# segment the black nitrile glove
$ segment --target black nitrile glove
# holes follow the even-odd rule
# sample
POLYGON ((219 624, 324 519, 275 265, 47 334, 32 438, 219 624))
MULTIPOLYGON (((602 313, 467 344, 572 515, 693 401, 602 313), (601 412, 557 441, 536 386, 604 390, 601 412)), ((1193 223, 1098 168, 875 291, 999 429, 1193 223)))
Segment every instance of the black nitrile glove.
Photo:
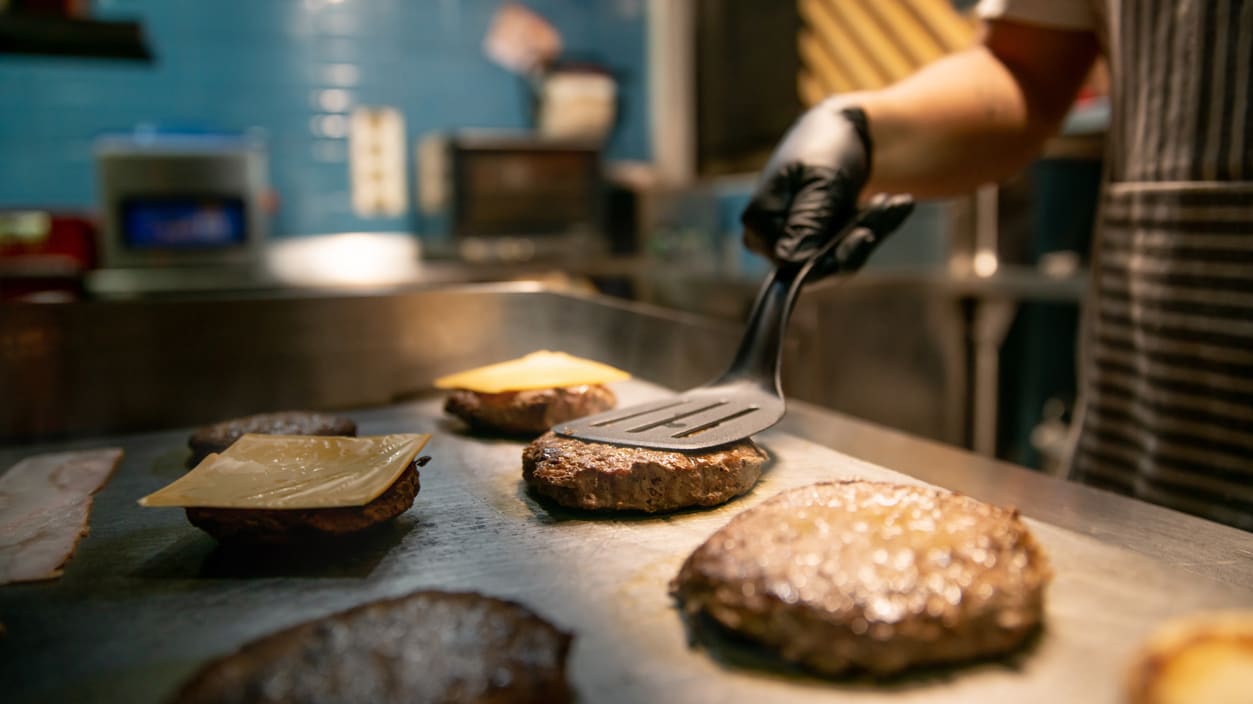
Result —
POLYGON ((859 194, 867 179, 870 165, 870 138, 864 112, 830 99, 807 111, 791 128, 768 162, 756 191, 741 217, 744 227, 744 242, 747 247, 780 263, 797 263, 805 260, 829 238, 839 232, 856 211, 859 194))
POLYGON ((865 208, 858 214, 855 222, 825 256, 816 261, 808 276, 811 281, 838 273, 850 273, 860 269, 872 253, 890 234, 896 230, 913 211, 914 203, 912 197, 905 195, 888 196, 884 194, 878 194, 872 198, 865 208))

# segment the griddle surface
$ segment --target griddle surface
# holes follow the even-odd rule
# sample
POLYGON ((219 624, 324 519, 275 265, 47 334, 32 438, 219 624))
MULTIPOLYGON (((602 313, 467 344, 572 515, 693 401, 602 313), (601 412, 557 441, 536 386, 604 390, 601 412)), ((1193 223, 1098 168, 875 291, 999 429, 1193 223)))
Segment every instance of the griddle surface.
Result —
MULTIPOLYGON (((1205 608, 1253 605, 1253 588, 1232 587, 1070 531, 1031 521, 1057 575, 1048 592, 1046 628, 1031 648, 1015 657, 959 668, 935 670, 885 683, 819 680, 784 668, 748 647, 713 636, 690 648, 688 631, 666 590, 687 554, 732 516, 784 489, 838 477, 915 481, 776 430, 757 438, 772 456, 762 480, 750 494, 720 508, 659 517, 584 514, 553 507, 527 495, 520 478, 521 442, 465 435, 458 422, 441 417, 441 398, 429 397, 412 403, 348 413, 364 433, 433 432, 415 506, 390 526, 339 551, 253 555, 227 551, 185 521, 181 510, 140 508, 134 501, 182 473, 188 431, 126 436, 38 449, 118 444, 127 450, 122 465, 97 499, 87 536, 60 581, 0 588, 0 617, 8 631, 0 641, 0 687, 7 701, 161 701, 202 662, 276 629, 375 599, 425 588, 475 591, 520 601, 576 635, 569 673, 584 702, 816 701, 1041 702, 1116 702, 1125 660, 1142 638, 1165 618, 1205 608)), ((663 394, 660 388, 633 380, 616 386, 623 406, 663 394)), ((35 450, 0 451, 0 468, 35 450)))

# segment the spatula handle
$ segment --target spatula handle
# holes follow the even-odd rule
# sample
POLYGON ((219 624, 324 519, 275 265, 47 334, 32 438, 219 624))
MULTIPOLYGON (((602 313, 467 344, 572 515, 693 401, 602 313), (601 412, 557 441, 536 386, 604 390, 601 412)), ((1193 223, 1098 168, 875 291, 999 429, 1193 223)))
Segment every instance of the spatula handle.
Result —
POLYGON ((711 385, 745 382, 752 383, 779 397, 783 398, 780 374, 783 339, 794 304, 806 280, 813 274, 851 273, 861 266, 874 248, 912 212, 913 202, 909 196, 879 197, 862 211, 838 234, 830 239, 804 263, 776 266, 759 291, 748 319, 745 332, 730 368, 711 385))

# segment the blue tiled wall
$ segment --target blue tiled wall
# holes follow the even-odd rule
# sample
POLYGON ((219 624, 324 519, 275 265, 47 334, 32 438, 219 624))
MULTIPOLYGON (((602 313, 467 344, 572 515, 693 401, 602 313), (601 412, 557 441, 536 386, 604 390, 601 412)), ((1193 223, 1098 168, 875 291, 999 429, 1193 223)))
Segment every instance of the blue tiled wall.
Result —
MULTIPOLYGON (((325 90, 341 90, 349 105, 391 105, 405 113, 412 194, 412 142, 428 131, 458 127, 523 127, 529 125, 527 94, 519 79, 484 58, 480 45, 499 0, 96 0, 96 14, 103 18, 141 18, 158 61, 154 64, 0 55, 0 206, 88 208, 95 203, 90 141, 100 132, 129 129, 138 124, 229 130, 260 128, 267 138, 271 178, 282 202, 271 228, 279 236, 347 231, 424 231, 428 226, 416 213, 400 218, 357 218, 350 209, 346 139, 318 135, 317 118, 329 113, 320 103, 325 90)), ((561 33, 569 56, 597 60, 612 68, 620 78, 622 116, 609 147, 609 158, 648 159, 644 0, 530 0, 525 4, 549 19, 561 33)))

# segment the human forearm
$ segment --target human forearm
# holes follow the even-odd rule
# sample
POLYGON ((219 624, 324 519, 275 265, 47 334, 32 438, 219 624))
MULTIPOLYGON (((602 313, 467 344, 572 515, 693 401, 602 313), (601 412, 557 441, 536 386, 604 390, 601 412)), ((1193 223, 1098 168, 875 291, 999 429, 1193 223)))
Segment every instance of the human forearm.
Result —
POLYGON ((912 77, 881 91, 839 95, 810 109, 795 122, 772 155, 741 218, 746 245, 778 261, 800 262, 838 232, 856 208, 859 197, 879 192, 908 193, 920 198, 960 194, 982 183, 1009 176, 1027 163, 1063 119, 1096 53, 1096 41, 1090 33, 1055 30, 1007 22, 991 22, 981 46, 939 61, 912 77))
POLYGON ((947 196, 967 191, 982 183, 1002 179, 1018 172, 1037 155, 1044 141, 1054 134, 1065 115, 1096 53, 1096 42, 1090 35, 1003 23, 991 24, 983 44, 939 61, 899 83, 879 91, 840 96, 839 102, 861 106, 868 118, 874 147, 870 178, 864 192, 908 192, 920 197, 947 196))

